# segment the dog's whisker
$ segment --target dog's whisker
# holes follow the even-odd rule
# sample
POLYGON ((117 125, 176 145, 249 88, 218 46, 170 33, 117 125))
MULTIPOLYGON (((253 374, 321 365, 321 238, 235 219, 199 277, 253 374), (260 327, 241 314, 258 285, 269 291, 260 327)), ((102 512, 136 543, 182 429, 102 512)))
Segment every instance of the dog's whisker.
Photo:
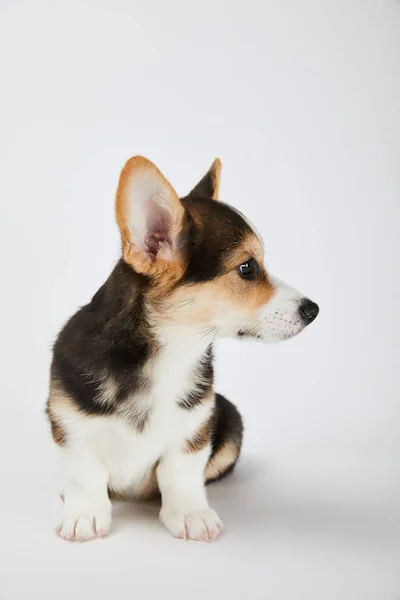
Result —
POLYGON ((194 299, 189 299, 191 300, 187 300, 181 303, 171 311, 168 314, 168 316, 170 316, 174 313, 180 309, 193 303, 194 301, 194 299))
POLYGON ((208 335, 212 333, 216 328, 213 326, 206 330, 205 333, 204 332, 200 332, 203 333, 203 334, 195 343, 191 348, 190 351, 192 351, 195 346, 208 335))
POLYGON ((213 338, 211 344, 212 345, 214 344, 216 337, 220 330, 216 328, 216 330, 213 338))

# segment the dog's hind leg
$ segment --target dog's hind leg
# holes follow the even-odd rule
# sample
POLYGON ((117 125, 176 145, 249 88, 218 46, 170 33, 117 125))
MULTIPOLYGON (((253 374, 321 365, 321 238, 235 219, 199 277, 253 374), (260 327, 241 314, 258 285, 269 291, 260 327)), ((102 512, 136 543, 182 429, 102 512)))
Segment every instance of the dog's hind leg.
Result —
POLYGON ((215 417, 214 429, 211 442, 212 450, 205 472, 206 484, 219 480, 233 470, 239 456, 242 442, 243 432, 243 425, 241 415, 235 406, 222 395, 216 393, 215 417))

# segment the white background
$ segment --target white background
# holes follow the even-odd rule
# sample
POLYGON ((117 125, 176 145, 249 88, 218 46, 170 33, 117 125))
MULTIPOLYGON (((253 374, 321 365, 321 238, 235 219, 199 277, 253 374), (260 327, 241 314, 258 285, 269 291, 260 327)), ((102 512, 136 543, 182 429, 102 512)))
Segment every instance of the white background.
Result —
POLYGON ((400 598, 400 414, 398 394, 399 307, 400 71, 400 3, 394 0, 166 1, 115 0, 54 2, 2 0, 0 7, 0 86, 1 394, 0 599, 50 598, 210 598, 292 600, 395 600, 400 598), (247 427, 242 459, 233 477, 210 488, 209 495, 227 527, 221 541, 208 545, 175 541, 157 522, 157 506, 116 505, 113 534, 106 540, 70 546, 52 534, 58 507, 55 455, 44 416, 51 343, 63 322, 98 289, 111 271, 120 250, 113 212, 114 193, 122 164, 135 153, 154 160, 182 196, 194 185, 217 155, 223 160, 222 198, 247 214, 264 237, 268 268, 319 303, 322 310, 316 322, 298 338, 277 346, 225 341, 217 349, 217 387, 240 407, 247 427))

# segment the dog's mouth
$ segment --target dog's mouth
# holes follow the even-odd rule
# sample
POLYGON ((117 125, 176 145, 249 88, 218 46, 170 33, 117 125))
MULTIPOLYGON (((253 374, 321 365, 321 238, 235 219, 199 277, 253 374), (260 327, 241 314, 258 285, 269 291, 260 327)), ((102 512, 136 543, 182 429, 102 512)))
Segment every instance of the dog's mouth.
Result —
POLYGON ((258 333, 248 330, 240 329, 237 333, 237 337, 241 339, 255 340, 267 342, 271 341, 275 342, 288 340, 296 336, 300 333, 305 329, 306 325, 301 325, 300 327, 294 330, 288 332, 288 331, 273 330, 269 331, 269 335, 262 335, 258 333))

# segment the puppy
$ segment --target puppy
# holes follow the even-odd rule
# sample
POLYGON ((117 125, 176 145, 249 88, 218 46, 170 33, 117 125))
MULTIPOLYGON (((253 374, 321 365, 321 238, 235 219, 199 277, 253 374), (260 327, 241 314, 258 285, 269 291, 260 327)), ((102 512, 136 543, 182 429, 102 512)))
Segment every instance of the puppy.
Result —
POLYGON ((107 535, 111 525, 111 497, 145 499, 161 494, 160 520, 173 535, 181 539, 208 540, 216 538, 222 532, 222 523, 215 511, 208 506, 205 485, 224 476, 233 469, 240 453, 243 429, 241 416, 235 406, 213 389, 213 344, 221 337, 246 337, 274 343, 296 335, 317 317, 318 305, 267 272, 263 262, 263 242, 244 216, 232 207, 218 201, 221 164, 218 159, 189 195, 181 199, 155 165, 138 155, 130 159, 122 170, 116 196, 116 219, 121 234, 122 256, 113 271, 88 304, 76 312, 60 332, 54 346, 47 411, 53 438, 59 449, 64 480, 62 517, 57 527, 58 536, 66 540, 82 541, 107 535))

